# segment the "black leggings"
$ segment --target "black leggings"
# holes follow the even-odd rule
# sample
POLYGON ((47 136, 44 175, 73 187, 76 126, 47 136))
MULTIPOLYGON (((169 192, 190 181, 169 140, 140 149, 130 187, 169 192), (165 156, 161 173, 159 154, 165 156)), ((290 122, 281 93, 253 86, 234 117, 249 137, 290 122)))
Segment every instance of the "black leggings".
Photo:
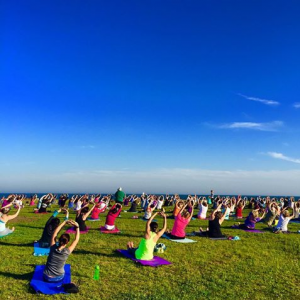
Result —
POLYGON ((170 233, 165 233, 165 235, 169 237, 171 239, 177 240, 184 239, 185 239, 185 235, 184 237, 180 237, 173 235, 170 233))

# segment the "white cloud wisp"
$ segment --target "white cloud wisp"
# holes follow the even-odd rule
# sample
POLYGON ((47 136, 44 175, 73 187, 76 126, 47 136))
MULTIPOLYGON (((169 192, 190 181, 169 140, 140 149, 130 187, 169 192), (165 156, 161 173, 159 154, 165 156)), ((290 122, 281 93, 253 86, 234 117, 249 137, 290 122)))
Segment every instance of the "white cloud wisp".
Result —
POLYGON ((294 108, 299 109, 300 107, 300 103, 294 103, 293 106, 294 108))
POLYGON ((275 122, 266 123, 246 122, 236 122, 225 124, 218 126, 218 128, 225 129, 249 129, 263 131, 276 131, 281 127, 283 126, 283 122, 281 121, 273 121, 275 122))
POLYGON ((269 152, 266 154, 273 158, 278 159, 279 159, 295 163, 300 164, 300 159, 293 158, 286 156, 281 153, 275 152, 269 152))
POLYGON ((253 101, 259 102, 265 104, 265 105, 274 106, 280 105, 280 102, 272 100, 264 99, 255 97, 251 97, 241 94, 237 94, 240 96, 248 100, 253 101))

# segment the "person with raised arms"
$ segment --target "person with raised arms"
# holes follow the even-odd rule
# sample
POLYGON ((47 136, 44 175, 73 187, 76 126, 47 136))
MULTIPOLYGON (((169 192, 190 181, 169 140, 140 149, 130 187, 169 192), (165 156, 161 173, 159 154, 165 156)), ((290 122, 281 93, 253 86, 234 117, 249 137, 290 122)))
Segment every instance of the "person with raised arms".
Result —
POLYGON ((42 248, 46 248, 50 247, 51 242, 53 234, 56 229, 59 225, 60 221, 58 217, 57 219, 58 214, 62 211, 64 211, 66 215, 65 216, 65 221, 67 221, 69 216, 69 213, 67 209, 60 209, 56 211, 55 211, 51 217, 48 220, 44 228, 43 233, 41 238, 38 242, 40 247, 42 248))
POLYGON ((95 203, 91 202, 86 204, 78 211, 77 212, 75 221, 79 224, 80 231, 86 231, 87 229, 85 222, 86 220, 93 210, 95 206, 95 203), (92 209, 91 207, 90 211, 88 207, 90 203, 93 204, 92 209))
POLYGON ((8 203, 4 208, 1 208, 0 213, 0 236, 5 236, 13 232, 14 232, 15 228, 13 226, 11 230, 9 227, 6 227, 7 222, 14 219, 19 215, 21 207, 19 206, 17 207, 17 211, 16 213, 12 215, 8 215, 10 208, 13 204, 12 201, 9 205, 8 203))
POLYGON ((44 281, 49 282, 57 282, 63 280, 65 273, 64 268, 66 261, 70 255, 74 250, 79 241, 80 235, 79 224, 72 220, 68 221, 64 220, 56 229, 53 234, 51 240, 50 251, 45 268, 43 272, 43 277, 44 281), (56 244, 56 238, 58 234, 63 227, 67 223, 76 228, 76 232, 75 239, 68 248, 67 246, 70 240, 70 235, 65 233, 61 235, 58 240, 58 244, 56 244))
POLYGON ((119 203, 117 203, 110 209, 106 217, 105 226, 104 226, 106 230, 115 230, 115 220, 120 214, 122 209, 122 205, 119 203))
POLYGON ((153 254, 155 246, 160 237, 163 235, 166 230, 167 226, 167 222, 165 214, 163 210, 162 212, 158 212, 154 213, 152 217, 148 220, 146 224, 146 228, 144 237, 137 248, 134 247, 134 243, 132 241, 128 242, 127 247, 128 251, 133 255, 134 255, 136 259, 143 260, 149 260, 153 259, 153 254), (164 219, 163 227, 160 231, 158 228, 158 223, 153 221, 156 215, 161 215, 164 219))
POLYGON ((166 233, 167 236, 171 239, 185 239, 186 234, 185 231, 186 226, 188 225, 192 218, 194 209, 194 202, 195 201, 191 200, 190 201, 186 201, 186 202, 181 208, 181 209, 178 214, 175 218, 175 221, 171 232, 166 233), (188 205, 191 210, 190 212, 186 209, 188 205))
POLYGON ((200 226, 199 231, 200 232, 194 232, 194 234, 200 236, 204 236, 212 238, 223 238, 226 237, 222 234, 221 229, 221 225, 225 219, 226 215, 230 212, 230 207, 227 207, 224 213, 222 215, 221 208, 223 204, 221 201, 217 207, 211 214, 209 218, 208 228, 207 231, 203 231, 203 230, 200 226))

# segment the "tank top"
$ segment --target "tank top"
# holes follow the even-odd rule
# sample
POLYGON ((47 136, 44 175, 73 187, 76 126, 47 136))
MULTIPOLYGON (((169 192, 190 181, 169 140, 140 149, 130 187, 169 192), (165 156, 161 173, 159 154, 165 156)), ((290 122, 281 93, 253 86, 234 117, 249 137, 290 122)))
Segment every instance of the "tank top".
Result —
POLYGON ((209 223, 209 237, 222 237, 221 229, 220 229, 221 227, 219 221, 219 219, 215 218, 213 219, 215 220, 210 220, 209 223))
POLYGON ((76 222, 78 223, 80 231, 86 231, 87 228, 86 227, 85 221, 82 219, 83 217, 81 213, 77 218, 76 216, 76 222))
POLYGON ((0 232, 5 230, 6 226, 5 228, 5 221, 4 223, 1 219, 0 221, 0 232))
POLYGON ((241 207, 237 207, 236 210, 236 217, 241 218, 243 217, 242 213, 243 209, 241 207))
POLYGON ((149 260, 153 259, 153 256, 154 248, 156 244, 157 243, 153 241, 153 239, 156 235, 156 233, 152 232, 150 232, 150 239, 147 239, 143 238, 140 243, 135 253, 135 255, 136 259, 143 260, 149 260))
POLYGON ((100 212, 101 210, 97 207, 95 207, 92 212, 91 217, 93 219, 98 219, 99 217, 100 212))
POLYGON ((207 212, 208 208, 208 206, 205 206, 201 204, 200 207, 200 209, 197 217, 203 219, 207 218, 206 217, 207 212))

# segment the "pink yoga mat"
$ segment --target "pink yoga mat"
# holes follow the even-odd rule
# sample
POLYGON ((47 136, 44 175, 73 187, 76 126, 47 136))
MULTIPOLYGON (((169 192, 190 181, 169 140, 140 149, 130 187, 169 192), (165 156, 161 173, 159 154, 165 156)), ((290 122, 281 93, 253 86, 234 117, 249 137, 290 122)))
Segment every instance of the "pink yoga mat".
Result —
POLYGON ((116 233, 120 233, 120 231, 116 226, 114 230, 107 230, 103 225, 100 229, 101 233, 105 233, 109 234, 109 233, 113 234, 116 233))
MULTIPOLYGON (((76 233, 76 229, 73 227, 71 228, 69 228, 66 232, 66 233, 70 233, 75 234, 76 233)), ((80 234, 84 234, 88 233, 90 227, 86 227, 88 228, 84 231, 80 231, 80 234)))

